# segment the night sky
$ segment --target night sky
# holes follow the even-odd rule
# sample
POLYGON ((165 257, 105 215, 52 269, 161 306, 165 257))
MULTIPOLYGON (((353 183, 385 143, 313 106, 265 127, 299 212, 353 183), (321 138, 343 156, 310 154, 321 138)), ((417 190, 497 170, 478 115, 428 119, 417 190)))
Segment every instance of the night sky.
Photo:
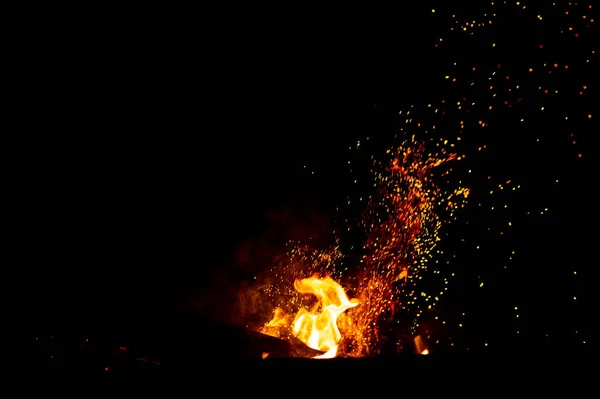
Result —
POLYGON ((593 31, 597 10, 588 2, 482 2, 415 2, 390 9, 300 10, 229 10, 163 15, 137 10, 106 18, 94 14, 72 23, 56 23, 32 37, 22 102, 27 110, 22 122, 23 156, 15 168, 21 176, 20 201, 24 209, 19 234, 25 244, 19 266, 26 269, 35 328, 40 331, 117 329, 119 325, 141 323, 181 309, 235 323, 236 286, 270 263, 289 239, 308 241, 316 247, 330 244, 341 206, 359 191, 351 182, 369 175, 363 156, 349 149, 360 139, 368 156, 378 157, 404 134, 423 134, 423 129, 405 117, 410 108, 423 125, 437 125, 433 135, 452 140, 462 135, 459 151, 467 155, 454 176, 472 190, 468 205, 451 225, 440 246, 455 256, 447 267, 456 274, 438 312, 447 323, 437 328, 459 348, 590 348, 592 340, 591 285, 593 219, 591 161, 595 154, 589 137, 597 130, 595 109, 596 89, 591 76, 598 46, 593 31))

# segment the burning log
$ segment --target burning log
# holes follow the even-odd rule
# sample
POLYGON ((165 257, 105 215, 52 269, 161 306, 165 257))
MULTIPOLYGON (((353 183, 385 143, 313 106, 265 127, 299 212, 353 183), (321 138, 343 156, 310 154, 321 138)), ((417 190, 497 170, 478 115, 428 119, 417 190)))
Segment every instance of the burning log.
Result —
POLYGON ((250 332, 245 336, 244 343, 244 357, 258 359, 268 356, 275 357, 290 357, 289 353, 293 352, 293 344, 287 341, 258 332, 250 332))
POLYGON ((316 350, 309 347, 297 338, 293 336, 286 340, 281 339, 262 334, 268 337, 284 343, 288 346, 287 350, 282 352, 270 351, 266 351, 262 354, 264 358, 268 357, 273 358, 313 358, 324 354, 324 351, 316 350))

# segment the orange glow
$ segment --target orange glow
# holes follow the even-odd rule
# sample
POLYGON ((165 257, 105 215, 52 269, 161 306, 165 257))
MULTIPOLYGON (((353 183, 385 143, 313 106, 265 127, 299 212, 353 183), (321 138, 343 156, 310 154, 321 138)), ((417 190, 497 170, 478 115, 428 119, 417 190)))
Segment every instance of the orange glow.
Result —
POLYGON ((278 328, 286 328, 291 327, 292 334, 310 348, 324 352, 324 354, 315 356, 314 358, 334 358, 337 354, 338 344, 342 336, 337 324, 338 317, 346 310, 359 304, 358 300, 354 299, 350 300, 341 286, 329 276, 321 279, 317 276, 294 281, 294 287, 299 294, 312 294, 317 298, 317 302, 309 309, 301 307, 293 320, 278 307, 275 311, 275 315, 263 328, 261 332, 273 336, 280 337, 280 333, 277 332, 278 328))
POLYGON ((429 354, 429 350, 423 338, 419 335, 417 335, 414 339, 415 353, 418 354, 425 355, 429 354))
MULTIPOLYGON (((421 319, 427 311, 436 307, 441 295, 438 290, 427 290, 419 286, 425 278, 437 278, 435 270, 429 270, 428 264, 440 239, 440 232, 444 224, 456 219, 454 212, 464 207, 470 192, 466 187, 441 188, 435 181, 451 173, 447 163, 463 159, 461 155, 445 149, 454 145, 447 140, 442 140, 433 147, 418 141, 413 136, 398 147, 386 150, 386 159, 374 165, 374 189, 356 225, 347 227, 365 233, 360 249, 361 255, 350 260, 338 245, 320 251, 305 245, 292 244, 286 254, 280 258, 267 273, 260 293, 270 300, 272 311, 264 315, 271 319, 257 329, 262 333, 290 341, 298 340, 321 353, 314 357, 324 358, 339 357, 367 357, 380 354, 387 339, 384 335, 391 326, 395 329, 397 351, 410 347, 413 339, 419 334, 421 319), (350 299, 338 281, 347 281, 354 300, 350 299)), ((427 354, 430 350, 419 337, 420 353, 427 354)))

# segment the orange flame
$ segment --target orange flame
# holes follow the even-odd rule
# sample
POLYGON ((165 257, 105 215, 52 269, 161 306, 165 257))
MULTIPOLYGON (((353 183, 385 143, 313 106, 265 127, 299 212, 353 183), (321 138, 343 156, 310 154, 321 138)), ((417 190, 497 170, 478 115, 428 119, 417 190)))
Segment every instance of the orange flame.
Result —
POLYGON ((337 354, 338 344, 342 337, 337 324, 337 319, 345 310, 355 307, 359 304, 358 299, 349 299, 341 285, 328 276, 322 279, 317 276, 294 281, 294 287, 300 294, 312 294, 317 297, 318 301, 311 310, 300 308, 293 321, 278 307, 275 311, 275 316, 264 326, 262 333, 277 336, 273 331, 272 327, 291 327, 293 335, 309 347, 326 353, 313 358, 334 358, 337 354))

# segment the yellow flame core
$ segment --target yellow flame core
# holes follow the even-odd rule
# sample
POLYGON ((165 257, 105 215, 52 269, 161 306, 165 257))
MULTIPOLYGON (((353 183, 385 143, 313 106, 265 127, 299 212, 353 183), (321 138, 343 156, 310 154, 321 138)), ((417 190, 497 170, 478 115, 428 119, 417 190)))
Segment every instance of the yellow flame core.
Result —
MULTIPOLYGON (((342 336, 337 324, 338 317, 346 310, 359 304, 358 299, 349 299, 342 286, 330 277, 321 278, 315 276, 295 281, 294 287, 298 293, 315 295, 318 301, 310 310, 301 307, 291 324, 293 335, 309 347, 326 353, 314 357, 316 358, 334 358, 337 354, 338 344, 342 336)), ((280 309, 276 309, 273 319, 266 324, 263 332, 269 334, 269 327, 286 326, 290 320, 280 309)))

